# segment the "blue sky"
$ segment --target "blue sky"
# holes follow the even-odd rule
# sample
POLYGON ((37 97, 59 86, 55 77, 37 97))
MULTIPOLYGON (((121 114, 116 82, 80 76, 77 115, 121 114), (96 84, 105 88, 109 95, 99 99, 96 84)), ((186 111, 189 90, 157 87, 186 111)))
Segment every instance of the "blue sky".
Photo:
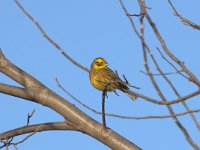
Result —
MULTIPOLYGON (((142 53, 140 42, 134 33, 129 22, 117 0, 110 1, 104 0, 99 1, 95 0, 77 1, 79 0, 42 1, 36 0, 34 1, 21 1, 23 5, 42 26, 48 35, 64 49, 67 54, 83 65, 89 68, 93 59, 100 56, 105 58, 108 62, 113 70, 117 70, 121 77, 124 73, 131 84, 141 87, 138 92, 145 94, 158 99, 157 94, 147 77, 139 71, 144 70, 142 53)), ((32 75, 51 89, 68 100, 97 121, 101 122, 101 116, 97 115, 82 107, 57 87, 55 80, 57 76, 64 87, 76 97, 89 106, 97 110, 101 111, 101 93, 91 86, 86 72, 76 67, 59 53, 56 48, 49 43, 40 33, 33 23, 23 14, 13 1, 0 0, 0 17, 1 21, 0 36, 0 47, 8 58, 15 64, 32 75)), ((183 135, 171 119, 129 120, 107 117, 107 125, 111 128, 138 145, 145 150, 167 150, 171 149, 182 150, 192 150, 191 146, 187 143, 183 135)), ((172 52, 182 60, 198 78, 200 76, 199 67, 199 31, 193 29, 184 25, 174 16, 172 11, 167 2, 147 1, 148 6, 152 8, 149 11, 165 41, 172 52)), ((31 120, 31 124, 46 122, 63 121, 62 117, 51 110, 40 105, 2 94, 0 94, 1 106, 0 112, 2 115, 1 119, 0 132, 25 125, 27 113, 36 108, 36 113, 31 120)), ((107 150, 109 148, 92 138, 81 133, 64 131, 52 131, 39 133, 35 135, 17 147, 21 150, 48 149, 50 150, 59 149, 86 149, 107 150)), ((167 115, 168 112, 165 106, 159 106, 140 99, 134 102, 129 99, 125 94, 118 92, 120 96, 110 93, 109 97, 106 101, 106 111, 112 113, 123 115, 135 116, 158 115, 167 115)), ((199 9, 200 1, 194 0, 193 2, 187 1, 174 1, 174 4, 179 12, 184 16, 198 23, 199 19, 199 9)), ((159 56, 155 48, 157 46, 161 48, 152 31, 146 23, 145 28, 145 36, 146 40, 152 49, 156 58, 158 58, 161 65, 166 72, 173 71, 159 56)), ((184 95, 196 89, 196 87, 179 77, 171 76, 170 77, 180 93, 184 95)), ((180 120, 187 129, 193 139, 200 145, 200 143, 198 131, 188 115, 180 118, 180 120)), ((169 100, 177 98, 172 93, 168 85, 157 77, 161 87, 169 100)), ((136 1, 129 1, 125 0, 124 2, 130 13, 138 13, 139 9, 136 1)), ((191 99, 187 102, 191 109, 199 109, 197 101, 199 96, 191 99)), ((0 82, 14 85, 18 84, 1 74, 0 75, 0 82)), ((182 105, 173 105, 176 113, 185 111, 182 105)), ((132 18, 138 26, 138 18, 132 18)), ((157 71, 153 67, 151 71, 157 71)), ((195 115, 199 118, 199 113, 195 115)))

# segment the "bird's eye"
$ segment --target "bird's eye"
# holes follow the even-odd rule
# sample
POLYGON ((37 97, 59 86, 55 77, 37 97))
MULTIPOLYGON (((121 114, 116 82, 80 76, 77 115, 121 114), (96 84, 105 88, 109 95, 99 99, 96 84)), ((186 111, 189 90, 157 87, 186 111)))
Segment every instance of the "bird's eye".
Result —
POLYGON ((96 62, 95 63, 97 66, 101 66, 101 63, 100 62, 96 62))

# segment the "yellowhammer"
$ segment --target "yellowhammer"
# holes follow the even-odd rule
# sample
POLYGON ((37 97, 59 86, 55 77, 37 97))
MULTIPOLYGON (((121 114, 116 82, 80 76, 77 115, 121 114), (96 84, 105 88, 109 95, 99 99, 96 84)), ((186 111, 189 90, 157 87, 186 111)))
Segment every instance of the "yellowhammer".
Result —
POLYGON ((99 57, 100 58, 97 58, 92 62, 90 71, 89 76, 91 84, 97 89, 101 91, 114 91, 114 93, 116 89, 118 89, 122 91, 127 94, 130 98, 134 100, 137 98, 132 91, 129 90, 128 86, 130 86, 128 83, 120 79, 118 75, 109 68, 108 67, 107 68, 108 64, 103 58, 99 57))

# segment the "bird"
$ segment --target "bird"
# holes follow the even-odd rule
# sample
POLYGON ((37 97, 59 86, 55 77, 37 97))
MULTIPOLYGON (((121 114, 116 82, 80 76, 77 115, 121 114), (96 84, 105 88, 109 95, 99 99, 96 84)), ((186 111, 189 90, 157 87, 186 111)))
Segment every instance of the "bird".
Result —
POLYGON ((115 92, 116 94, 116 89, 117 89, 123 92, 129 96, 132 100, 135 100, 137 97, 129 88, 128 86, 132 86, 126 81, 126 82, 121 79, 120 78, 117 73, 112 71, 108 66, 108 65, 107 61, 103 58, 101 57, 97 57, 99 58, 94 59, 91 65, 89 73, 89 78, 91 83, 93 87, 101 91, 115 92))

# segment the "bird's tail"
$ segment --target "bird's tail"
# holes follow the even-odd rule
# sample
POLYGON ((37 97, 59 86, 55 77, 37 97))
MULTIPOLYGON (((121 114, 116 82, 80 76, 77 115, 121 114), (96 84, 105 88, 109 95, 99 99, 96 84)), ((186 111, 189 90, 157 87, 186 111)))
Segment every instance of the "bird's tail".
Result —
POLYGON ((132 90, 126 89, 121 90, 133 100, 136 100, 137 98, 137 96, 133 93, 135 92, 130 91, 132 90))

